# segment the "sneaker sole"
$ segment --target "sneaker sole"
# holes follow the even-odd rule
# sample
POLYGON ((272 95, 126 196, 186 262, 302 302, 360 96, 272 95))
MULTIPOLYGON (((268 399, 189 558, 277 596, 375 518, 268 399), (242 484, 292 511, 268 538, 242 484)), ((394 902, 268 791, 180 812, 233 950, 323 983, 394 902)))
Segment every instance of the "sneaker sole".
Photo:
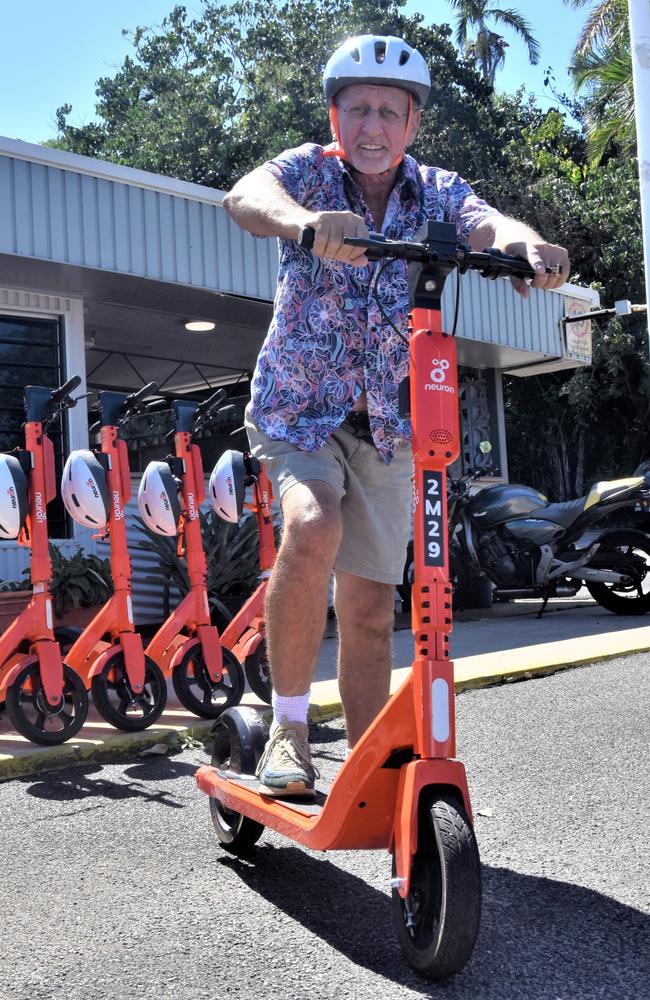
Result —
POLYGON ((276 798, 289 797, 306 797, 315 798, 316 794, 315 788, 307 786, 304 782, 291 782, 283 787, 279 787, 267 786, 260 783, 259 788, 260 794, 267 796, 276 798))

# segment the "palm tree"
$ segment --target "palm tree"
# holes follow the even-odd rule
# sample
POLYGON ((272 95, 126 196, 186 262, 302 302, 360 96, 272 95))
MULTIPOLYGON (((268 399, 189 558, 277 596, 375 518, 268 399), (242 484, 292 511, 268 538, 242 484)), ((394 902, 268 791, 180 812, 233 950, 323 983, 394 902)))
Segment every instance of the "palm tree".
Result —
POLYGON ((573 53, 570 69, 577 93, 583 91, 585 98, 585 115, 588 131, 592 162, 597 165, 613 141, 617 143, 624 154, 635 154, 636 138, 632 68, 627 0, 563 0, 574 8, 592 5, 573 53))
POLYGON ((502 9, 495 5, 496 0, 449 0, 451 6, 458 12, 456 31, 457 43, 476 64, 485 80, 493 85, 496 72, 503 65, 508 42, 487 23, 490 18, 496 25, 508 27, 523 39, 528 48, 530 64, 534 65, 538 64, 540 52, 539 44, 532 34, 529 24, 518 11, 511 9, 502 9), (470 38, 471 29, 476 29, 476 37, 470 38))

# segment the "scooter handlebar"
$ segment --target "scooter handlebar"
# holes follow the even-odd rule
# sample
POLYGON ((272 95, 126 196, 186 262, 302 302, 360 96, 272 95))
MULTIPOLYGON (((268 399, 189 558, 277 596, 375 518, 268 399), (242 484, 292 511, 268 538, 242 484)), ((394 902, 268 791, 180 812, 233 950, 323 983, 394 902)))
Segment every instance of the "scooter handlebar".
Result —
POLYGON ((196 412, 197 417, 208 417, 227 397, 227 391, 221 387, 211 396, 200 404, 199 405, 196 412))
POLYGON ((52 392, 50 399, 52 404, 57 405, 63 402, 69 395, 73 391, 80 385, 82 380, 79 375, 74 375, 61 386, 52 392))

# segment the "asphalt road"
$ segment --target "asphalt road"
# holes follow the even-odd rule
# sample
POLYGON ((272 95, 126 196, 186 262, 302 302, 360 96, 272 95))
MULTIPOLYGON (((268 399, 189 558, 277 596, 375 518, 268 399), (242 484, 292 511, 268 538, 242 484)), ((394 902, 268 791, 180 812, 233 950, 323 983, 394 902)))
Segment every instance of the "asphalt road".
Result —
MULTIPOLYGON (((468 692, 458 697, 459 754, 467 763, 483 864, 484 901, 481 931, 473 960, 462 974, 444 987, 422 981, 405 965, 395 941, 388 895, 390 859, 378 852, 311 855, 267 831, 252 863, 222 853, 213 834, 205 799, 195 790, 192 775, 201 752, 130 762, 89 766, 0 784, 4 862, 1 876, 0 999, 5 1000, 89 1000, 254 998, 260 1000, 326 1000, 437 997, 462 1000, 647 1000, 650 990, 650 833, 648 738, 650 718, 650 672, 646 656, 635 656, 498 688, 468 692)), ((340 720, 314 728, 315 755, 326 777, 336 770, 344 754, 340 720)))

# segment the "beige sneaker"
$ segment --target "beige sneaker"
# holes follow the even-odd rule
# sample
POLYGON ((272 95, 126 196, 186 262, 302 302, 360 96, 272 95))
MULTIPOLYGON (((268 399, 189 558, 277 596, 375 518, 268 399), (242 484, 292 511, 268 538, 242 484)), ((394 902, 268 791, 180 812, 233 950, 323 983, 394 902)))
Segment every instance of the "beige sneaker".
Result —
POLYGON ((277 797, 300 796, 315 797, 315 779, 320 776, 318 770, 312 765, 308 737, 308 728, 306 724, 286 721, 280 724, 271 737, 259 762, 256 772, 259 779, 259 790, 261 794, 277 797))

